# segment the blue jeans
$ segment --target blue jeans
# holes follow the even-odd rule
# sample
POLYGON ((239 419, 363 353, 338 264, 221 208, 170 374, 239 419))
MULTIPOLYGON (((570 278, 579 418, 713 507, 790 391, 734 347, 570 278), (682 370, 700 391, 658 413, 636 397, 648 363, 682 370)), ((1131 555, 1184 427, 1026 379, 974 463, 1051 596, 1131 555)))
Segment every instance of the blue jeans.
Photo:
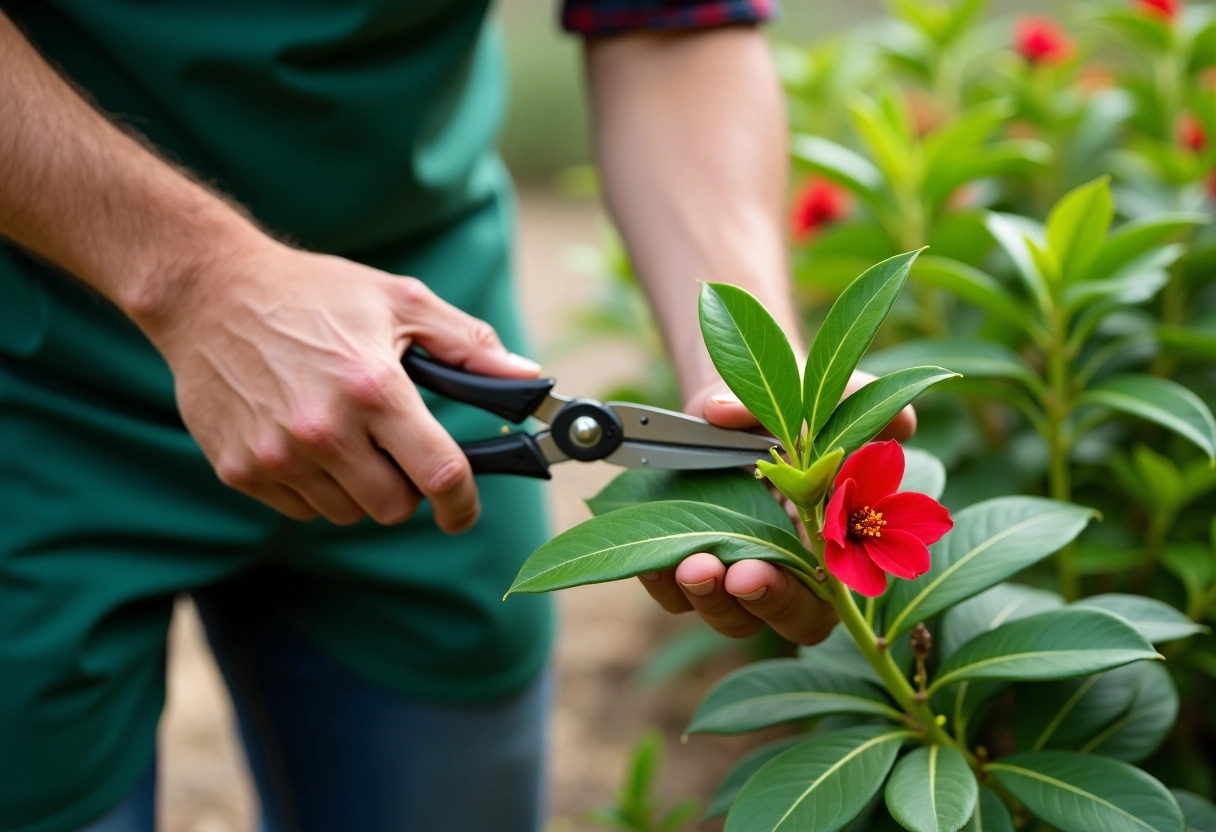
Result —
MULTIPOLYGON (((551 698, 551 673, 507 699, 470 705, 443 705, 406 699, 367 684, 323 654, 239 588, 239 584, 206 590, 195 595, 208 637, 233 699, 243 742, 261 802, 263 832, 540 832, 545 817, 544 768, 547 714, 551 698)), ((79 832, 154 832, 155 763, 117 809, 79 832)))

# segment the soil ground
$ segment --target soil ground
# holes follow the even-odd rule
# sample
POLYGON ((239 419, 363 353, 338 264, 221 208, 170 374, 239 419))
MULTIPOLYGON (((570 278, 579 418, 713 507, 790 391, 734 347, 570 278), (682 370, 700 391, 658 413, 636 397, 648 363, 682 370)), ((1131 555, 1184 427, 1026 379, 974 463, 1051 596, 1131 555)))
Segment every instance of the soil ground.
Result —
MULTIPOLYGON (((674 631, 698 623, 664 614, 633 581, 559 592, 560 633, 556 659, 559 676, 556 707, 551 723, 550 832, 580 832, 598 828, 584 819, 587 809, 610 802, 623 779, 630 747, 651 725, 660 728, 667 742, 659 789, 668 806, 686 798, 708 799, 716 783, 751 740, 697 737, 681 744, 679 736, 700 694, 731 664, 728 656, 714 662, 714 666, 656 686, 641 686, 635 678, 640 665, 674 631)), ((234 732, 230 704, 189 603, 180 604, 171 633, 169 699, 161 727, 160 826, 163 832, 253 832, 256 801, 234 732)), ((594 302, 599 284, 569 268, 571 246, 596 244, 602 222, 594 205, 529 192, 521 198, 519 265, 521 289, 538 356, 566 393, 598 396, 618 382, 636 377, 640 359, 628 343, 600 343, 568 350, 570 312, 594 302)), ((549 489, 555 533, 590 516, 580 501, 595 494, 617 471, 606 464, 556 466, 549 489)))

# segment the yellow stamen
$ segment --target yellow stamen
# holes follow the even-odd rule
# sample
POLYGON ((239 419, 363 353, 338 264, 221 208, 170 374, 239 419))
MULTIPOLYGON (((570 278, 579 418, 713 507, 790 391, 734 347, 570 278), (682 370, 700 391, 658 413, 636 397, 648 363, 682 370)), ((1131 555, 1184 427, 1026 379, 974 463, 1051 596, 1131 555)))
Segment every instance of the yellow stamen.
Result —
POLYGON ((887 524, 881 512, 874 511, 867 505, 851 514, 848 519, 848 534, 855 539, 862 539, 866 537, 881 538, 881 528, 887 524))

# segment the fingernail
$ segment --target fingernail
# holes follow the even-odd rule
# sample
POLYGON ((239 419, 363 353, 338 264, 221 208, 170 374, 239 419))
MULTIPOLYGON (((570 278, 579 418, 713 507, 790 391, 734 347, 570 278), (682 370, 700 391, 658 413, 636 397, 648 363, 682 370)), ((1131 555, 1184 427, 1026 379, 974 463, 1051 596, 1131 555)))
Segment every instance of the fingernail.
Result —
POLYGON ((681 585, 689 592, 697 596, 704 596, 709 594, 714 590, 715 584, 715 579, 711 578, 695 584, 682 583, 681 585))
POLYGON ((760 601, 767 593, 767 586, 762 586, 757 590, 749 594, 735 596, 740 600, 751 602, 760 601))
POLYGON ((740 399, 733 393, 727 392, 725 393, 717 394, 711 397, 711 401, 718 404, 730 405, 731 404, 741 404, 740 399))
POLYGON ((514 366, 535 373, 539 373, 541 369, 540 364, 524 356, 513 353, 507 353, 507 361, 514 366))
POLYGON ((643 580, 650 582, 657 582, 661 578, 660 572, 656 571, 653 572, 645 573, 638 576, 643 580))

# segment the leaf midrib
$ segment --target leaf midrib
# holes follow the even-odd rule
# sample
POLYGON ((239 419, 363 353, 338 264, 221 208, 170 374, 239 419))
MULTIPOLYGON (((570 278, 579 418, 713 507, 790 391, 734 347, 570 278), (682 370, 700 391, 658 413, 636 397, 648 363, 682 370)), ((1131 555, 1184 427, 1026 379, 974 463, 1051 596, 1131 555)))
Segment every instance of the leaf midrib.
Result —
MULTIPOLYGON (((952 678, 967 670, 1027 658, 1036 658, 1046 656, 1066 658, 1073 655, 1083 655, 1108 650, 1132 650, 1135 648, 1104 647, 1102 648, 1070 648, 1062 650, 1042 650, 1005 654, 975 661, 954 669, 938 677, 930 687, 929 692, 933 692, 948 682, 952 678)), ((1128 663, 1137 659, 1131 659, 1128 663)), ((1145 659, 1151 658, 1146 655, 1145 659)))
POLYGON ((1071 513, 1067 510, 1057 510, 1050 513, 1037 515, 1020 522, 987 539, 955 561, 939 576, 927 584, 899 613, 888 628, 886 636, 888 641, 900 632, 899 625, 908 617, 909 611, 915 610, 932 591, 943 581, 960 568, 997 543, 1031 525, 1071 513))
POLYGON ((758 359, 734 314, 727 305, 722 303, 727 315, 739 336, 740 341, 747 351, 752 363, 757 369, 767 394, 783 430, 783 436, 780 437, 788 448, 793 448, 795 436, 787 422, 783 411, 772 389, 763 365, 758 359))
MULTIPOLYGON (((900 397, 900 395, 908 389, 925 383, 929 377, 925 377, 913 383, 899 387, 890 395, 874 403, 859 414, 857 418, 835 431, 831 441, 823 444, 816 443, 820 449, 831 450, 833 445, 856 425, 877 409, 891 401, 900 397)), ((937 368, 942 370, 943 378, 937 379, 932 383, 959 375, 945 370, 945 368, 937 368)))
MULTIPOLYGON (((887 288, 894 279, 894 275, 890 275, 863 306, 840 338, 836 342, 836 348, 831 354, 817 385, 811 413, 807 414, 809 428, 813 433, 816 429, 815 424, 820 405, 824 387, 831 372, 852 331, 858 327, 864 315, 879 298, 883 290, 887 288)), ((896 274, 905 267, 901 266, 895 273, 896 274)))
POLYGON ((802 802, 829 777, 833 775, 846 764, 861 753, 878 744, 897 738, 913 736, 911 731, 899 730, 880 735, 860 744, 827 768, 792 804, 772 828, 772 832, 776 832, 802 802))
POLYGON ((755 536, 741 533, 701 530, 646 538, 602 548, 571 558, 532 575, 525 581, 512 589, 518 589, 551 572, 579 562, 584 559, 626 548, 651 543, 704 535, 713 535, 756 543, 762 547, 788 555, 796 561, 803 560, 795 552, 774 543, 755 536))
MULTIPOLYGON (((1089 390, 1089 398, 1101 400, 1106 399, 1121 402, 1130 402, 1132 406, 1128 407, 1129 412, 1138 414, 1150 409, 1165 415, 1169 419, 1161 419, 1172 424, 1179 424, 1185 427, 1187 431, 1179 431, 1185 433, 1193 433, 1204 440, 1205 448, 1211 456, 1216 449, 1216 424, 1209 421, 1201 410, 1196 410, 1203 418, 1204 425, 1209 429, 1208 436, 1196 429, 1194 425, 1172 411, 1158 404, 1123 393, 1104 388, 1089 390)), ((1183 401, 1193 406, 1194 403, 1183 397, 1183 401)))
POLYGON ((902 715, 893 708, 880 701, 860 694, 814 691, 795 691, 776 694, 768 694, 728 703, 711 712, 703 721, 708 722, 736 709, 745 709, 758 703, 768 704, 786 700, 795 701, 802 699, 810 700, 825 699, 860 702, 870 706, 867 710, 877 709, 897 720, 902 715))
POLYGON ((1007 771, 1040 781, 1090 800, 1106 807, 1124 816, 1147 829, 1153 832, 1162 832, 1160 830, 1112 803, 1097 795, 1050 776, 1014 765, 999 762, 989 764, 986 768, 989 772, 994 769, 1007 771))

